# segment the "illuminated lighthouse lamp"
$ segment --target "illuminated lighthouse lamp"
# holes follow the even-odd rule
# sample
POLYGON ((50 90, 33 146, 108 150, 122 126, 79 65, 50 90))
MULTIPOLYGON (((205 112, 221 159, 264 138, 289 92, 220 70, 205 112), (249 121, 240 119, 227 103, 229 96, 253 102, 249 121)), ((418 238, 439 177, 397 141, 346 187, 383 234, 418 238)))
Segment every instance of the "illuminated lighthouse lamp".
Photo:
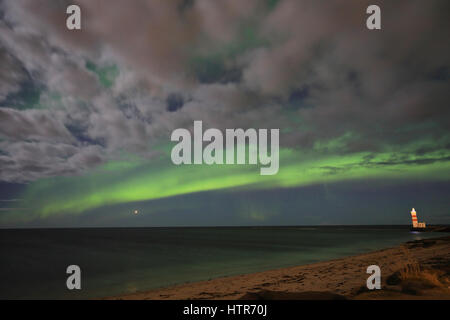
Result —
POLYGON ((413 207, 411 213, 413 229, 425 229, 426 227, 426 226, 425 222, 418 222, 417 214, 414 208, 413 207))

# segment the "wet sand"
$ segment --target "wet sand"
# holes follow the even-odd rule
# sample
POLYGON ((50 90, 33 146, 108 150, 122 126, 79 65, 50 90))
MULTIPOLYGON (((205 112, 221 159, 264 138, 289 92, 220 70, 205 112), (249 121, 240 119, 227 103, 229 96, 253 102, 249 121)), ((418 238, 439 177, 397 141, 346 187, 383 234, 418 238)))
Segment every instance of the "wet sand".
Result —
POLYGON ((414 241, 392 248, 380 250, 364 254, 311 264, 236 276, 218 278, 210 280, 184 284, 137 293, 107 298, 106 299, 168 300, 203 299, 303 299, 309 300, 332 299, 450 299, 450 236, 440 238, 414 241), (381 268, 382 289, 369 291, 366 286, 366 280, 370 275, 365 272, 369 265, 377 265, 381 268))

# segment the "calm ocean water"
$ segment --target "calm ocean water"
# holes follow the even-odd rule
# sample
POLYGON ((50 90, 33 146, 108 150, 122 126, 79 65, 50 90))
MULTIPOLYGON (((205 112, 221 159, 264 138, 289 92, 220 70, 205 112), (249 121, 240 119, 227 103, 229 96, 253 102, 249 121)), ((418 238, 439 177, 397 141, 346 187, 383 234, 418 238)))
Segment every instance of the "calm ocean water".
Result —
POLYGON ((390 227, 370 226, 354 227, 341 226, 337 227, 238 227, 196 228, 136 228, 0 230, 0 299, 47 298, 61 298, 65 299, 99 297, 130 293, 175 284, 209 279, 222 276, 256 272, 270 269, 311 263, 370 251, 393 246, 407 241, 446 235, 441 233, 411 233, 408 227, 390 227), (66 288, 66 267, 73 264, 79 265, 82 271, 82 289, 70 291, 66 288))

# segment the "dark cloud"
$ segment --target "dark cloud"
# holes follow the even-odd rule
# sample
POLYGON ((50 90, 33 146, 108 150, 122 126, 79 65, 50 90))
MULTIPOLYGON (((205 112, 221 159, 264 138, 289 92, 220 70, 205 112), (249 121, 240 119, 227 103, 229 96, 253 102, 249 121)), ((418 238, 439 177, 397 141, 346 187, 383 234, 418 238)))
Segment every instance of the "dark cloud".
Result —
POLYGON ((47 110, 25 110, 21 111, 8 108, 0 108, 0 137, 1 137, 11 140, 36 140, 59 141, 71 141, 72 137, 63 124, 59 121, 58 117, 53 116, 51 111, 47 110))
POLYGON ((103 162, 103 153, 100 147, 91 145, 87 146, 78 146, 62 143, 32 142, 0 142, 0 148, 7 154, 0 156, 0 175, 3 181, 14 183, 24 183, 44 177, 48 177, 61 175, 64 176, 78 174, 103 162))
POLYGON ((12 56, 5 50, 2 48, 0 48, 0 70, 7 70, 7 72, 2 72, 0 75, 0 100, 5 100, 9 96, 13 94, 18 92, 21 88, 21 84, 26 80, 27 75, 25 70, 21 66, 19 61, 12 56))
POLYGON ((167 104, 167 110, 171 112, 175 112, 176 111, 182 107, 184 103, 183 98, 181 95, 177 94, 169 94, 169 95, 166 100, 167 104))
POLYGON ((0 180, 28 181, 57 174, 76 174, 116 157, 124 151, 150 157, 159 142, 168 142, 172 129, 191 126, 193 120, 203 120, 206 126, 221 128, 254 127, 283 129, 281 146, 311 150, 319 143, 330 143, 319 151, 323 153, 338 154, 364 151, 375 152, 408 146, 424 138, 434 141, 433 146, 421 144, 409 147, 412 153, 422 154, 448 146, 449 110, 448 106, 450 57, 448 1, 382 1, 382 31, 368 31, 365 26, 365 10, 371 1, 343 1, 284 0, 274 3, 266 1, 136 1, 131 5, 122 1, 74 1, 82 7, 83 31, 69 32, 65 27, 67 1, 19 0, 2 2, 0 21, 0 122, 2 171, 0 180), (43 157, 31 157, 30 148, 43 157), (50 142, 58 149, 49 152, 50 142))

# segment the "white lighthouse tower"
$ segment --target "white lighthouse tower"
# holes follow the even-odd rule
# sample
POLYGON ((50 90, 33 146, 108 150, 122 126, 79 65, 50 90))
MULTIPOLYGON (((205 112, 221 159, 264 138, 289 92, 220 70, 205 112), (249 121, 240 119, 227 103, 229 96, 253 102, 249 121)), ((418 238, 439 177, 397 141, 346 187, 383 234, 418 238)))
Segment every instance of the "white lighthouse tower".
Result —
POLYGON ((417 214, 414 208, 413 207, 411 213, 413 228, 422 229, 426 228, 426 226, 425 222, 418 222, 417 214))

